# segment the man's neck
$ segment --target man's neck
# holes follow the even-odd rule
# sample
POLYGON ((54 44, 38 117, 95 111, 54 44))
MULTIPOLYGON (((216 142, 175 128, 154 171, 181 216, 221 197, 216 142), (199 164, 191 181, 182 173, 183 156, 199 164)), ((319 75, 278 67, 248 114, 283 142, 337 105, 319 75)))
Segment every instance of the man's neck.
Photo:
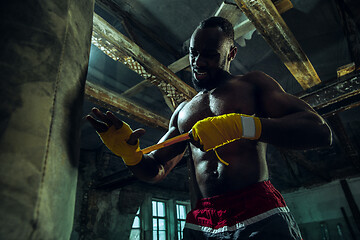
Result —
POLYGON ((233 78, 229 71, 228 71, 222 70, 224 71, 219 71, 219 73, 216 77, 216 81, 213 86, 208 86, 210 87, 202 90, 204 90, 209 91, 213 89, 217 88, 225 84, 231 79, 233 78))

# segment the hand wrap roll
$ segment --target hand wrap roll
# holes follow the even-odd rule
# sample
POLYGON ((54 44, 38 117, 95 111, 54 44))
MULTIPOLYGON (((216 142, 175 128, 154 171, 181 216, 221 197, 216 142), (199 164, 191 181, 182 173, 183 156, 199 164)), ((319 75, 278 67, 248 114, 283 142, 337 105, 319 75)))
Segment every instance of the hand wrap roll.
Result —
POLYGON ((129 125, 124 122, 121 128, 117 129, 112 125, 107 131, 102 133, 98 133, 98 134, 103 142, 112 152, 118 156, 122 157, 122 158, 126 165, 133 166, 137 164, 141 161, 142 157, 142 153, 139 147, 139 140, 136 145, 131 145, 127 143, 128 140, 133 131, 129 126, 129 125))
POLYGON ((260 138, 261 132, 261 123, 259 118, 242 114, 232 113, 213 117, 209 117, 199 121, 193 126, 192 131, 193 138, 195 141, 199 141, 200 145, 202 145, 204 150, 207 151, 211 150, 231 142, 242 138, 255 140, 260 138))

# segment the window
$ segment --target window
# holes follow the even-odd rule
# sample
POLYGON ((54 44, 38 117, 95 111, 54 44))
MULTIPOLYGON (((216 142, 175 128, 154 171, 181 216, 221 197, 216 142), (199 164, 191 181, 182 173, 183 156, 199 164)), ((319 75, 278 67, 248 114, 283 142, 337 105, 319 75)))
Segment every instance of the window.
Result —
POLYGON ((190 211, 190 202, 185 200, 185 201, 170 199, 155 198, 149 194, 142 203, 136 214, 133 221, 130 233, 129 240, 151 239, 158 240, 181 240, 183 237, 183 229, 185 224, 187 211, 190 211))
POLYGON ((166 208, 165 203, 166 202, 153 200, 152 203, 152 209, 153 229, 153 240, 165 240, 167 239, 166 234, 167 230, 166 225, 166 208))
POLYGON ((178 240, 183 239, 183 231, 185 224, 187 211, 186 210, 186 205, 182 204, 176 204, 176 214, 177 226, 177 230, 178 240))
POLYGON ((139 208, 134 219, 131 230, 129 240, 140 240, 141 238, 141 229, 140 212, 140 208, 139 208))

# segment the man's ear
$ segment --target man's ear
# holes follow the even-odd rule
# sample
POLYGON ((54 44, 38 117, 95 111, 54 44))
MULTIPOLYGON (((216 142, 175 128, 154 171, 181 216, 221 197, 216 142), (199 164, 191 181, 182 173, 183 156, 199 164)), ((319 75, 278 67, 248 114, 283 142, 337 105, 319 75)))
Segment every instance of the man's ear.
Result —
POLYGON ((232 61, 235 57, 237 53, 237 48, 236 46, 232 46, 228 55, 228 61, 232 61))

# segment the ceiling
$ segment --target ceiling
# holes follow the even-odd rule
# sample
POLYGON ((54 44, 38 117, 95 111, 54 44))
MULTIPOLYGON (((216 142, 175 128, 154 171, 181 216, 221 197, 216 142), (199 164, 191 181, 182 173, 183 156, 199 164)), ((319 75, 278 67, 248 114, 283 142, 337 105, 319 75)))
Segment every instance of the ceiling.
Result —
MULTIPOLYGON (((329 98, 323 98, 325 102, 332 98, 324 89, 329 88, 340 89, 338 82, 347 81, 349 77, 337 78, 337 69, 354 61, 353 43, 346 31, 339 10, 344 9, 355 23, 355 36, 359 35, 360 17, 355 13, 360 11, 360 7, 358 1, 328 0, 292 0, 292 8, 283 12, 281 16, 311 63, 322 83, 304 90, 294 76, 283 63, 283 58, 272 48, 259 30, 249 31, 237 40, 238 53, 229 70, 234 74, 243 74, 255 70, 263 71, 277 80, 287 92, 301 97, 326 94, 329 98)), ((214 15, 224 2, 220 0, 194 0, 97 0, 95 7, 95 13, 105 20, 118 31, 134 42, 164 66, 168 66, 187 54, 188 41, 193 31, 200 21, 214 15)), ((292 191, 300 187, 328 182, 335 179, 359 175, 360 123, 360 111, 356 104, 359 100, 357 91, 346 103, 336 100, 340 104, 350 106, 346 111, 337 111, 324 115, 335 133, 334 144, 328 148, 305 151, 291 151, 270 146, 268 150, 268 160, 272 181, 281 191, 292 191)), ((112 91, 121 98, 168 120, 172 113, 171 105, 163 90, 147 81, 141 76, 128 68, 126 64, 115 60, 96 46, 92 44, 87 78, 88 82, 112 91), (135 87, 139 90, 130 93, 127 91, 135 87)), ((129 123, 133 129, 143 127, 148 131, 141 141, 141 148, 155 144, 165 132, 165 127, 141 120, 140 116, 134 117, 129 109, 122 109, 109 103, 105 104, 93 98, 86 98, 84 106, 84 115, 88 114, 93 106, 118 112, 120 118, 129 123)), ((107 152, 111 157, 113 163, 108 170, 107 175, 98 185, 112 189, 129 184, 135 181, 128 171, 124 176, 125 167, 118 158, 107 152)), ((182 191, 187 191, 185 160, 168 178, 157 186, 182 191)), ((94 150, 103 149, 100 140, 89 124, 84 121, 82 129, 82 138, 81 149, 86 150, 94 150)), ((191 74, 186 68, 175 73, 179 79, 191 86, 191 74)), ((236 25, 248 20, 233 1, 226 1, 227 5, 235 7, 237 16, 236 25)), ((357 81, 347 86, 346 91, 360 88, 357 81)), ((351 76, 358 79, 358 72, 353 72, 351 76)), ((315 109, 322 110, 324 104, 315 109)))

